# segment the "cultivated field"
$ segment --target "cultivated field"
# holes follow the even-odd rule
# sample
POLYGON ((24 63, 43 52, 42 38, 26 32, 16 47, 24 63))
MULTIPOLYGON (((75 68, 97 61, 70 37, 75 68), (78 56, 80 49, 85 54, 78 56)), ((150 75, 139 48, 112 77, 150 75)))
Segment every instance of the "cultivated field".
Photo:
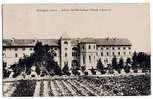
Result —
POLYGON ((56 78, 36 80, 27 80, 7 81, 3 81, 3 95, 6 96, 51 96, 111 96, 118 95, 116 96, 125 95, 125 96, 132 95, 149 95, 151 94, 150 81, 150 75, 133 75, 125 76, 119 75, 121 76, 104 76, 100 77, 94 76, 85 76, 75 77, 71 77, 59 78, 61 77, 56 78))

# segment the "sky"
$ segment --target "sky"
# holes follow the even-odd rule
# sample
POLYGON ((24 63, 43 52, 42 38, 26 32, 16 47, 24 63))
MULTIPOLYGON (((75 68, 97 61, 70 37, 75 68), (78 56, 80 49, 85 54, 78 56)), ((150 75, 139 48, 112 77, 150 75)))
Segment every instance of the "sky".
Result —
POLYGON ((47 39, 60 38, 60 36, 64 34, 68 34, 72 38, 81 38, 85 37, 102 38, 107 38, 105 37, 114 38, 125 38, 129 39, 132 43, 133 49, 137 51, 141 51, 150 52, 151 48, 150 41, 150 23, 149 4, 138 3, 132 4, 105 4, 36 4, 30 4, 26 5, 20 4, 11 4, 3 5, 3 39, 9 39, 13 38, 18 39, 47 39))

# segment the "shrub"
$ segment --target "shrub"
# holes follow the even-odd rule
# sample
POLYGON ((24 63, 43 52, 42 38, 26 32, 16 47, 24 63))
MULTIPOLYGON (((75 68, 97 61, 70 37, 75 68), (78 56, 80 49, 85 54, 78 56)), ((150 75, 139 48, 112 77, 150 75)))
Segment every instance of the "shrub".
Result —
POLYGON ((130 71, 130 67, 125 67, 124 71, 127 73, 131 72, 130 71))
POLYGON ((107 72, 103 70, 102 69, 101 74, 105 74, 107 72))
POLYGON ((88 72, 86 71, 83 73, 86 75, 88 75, 88 72))
POLYGON ((96 75, 96 72, 94 68, 92 66, 91 73, 94 75, 96 75))
POLYGON ((134 73, 138 73, 138 70, 136 69, 133 70, 134 73))

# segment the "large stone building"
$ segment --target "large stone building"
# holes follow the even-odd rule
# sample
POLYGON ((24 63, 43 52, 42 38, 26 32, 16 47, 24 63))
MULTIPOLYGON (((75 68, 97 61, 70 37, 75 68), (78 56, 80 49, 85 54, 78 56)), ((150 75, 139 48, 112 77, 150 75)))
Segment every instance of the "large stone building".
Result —
POLYGON ((36 39, 38 40, 32 39, 4 39, 3 42, 3 62, 4 62, 8 65, 15 64, 13 63, 18 62, 19 58, 23 58, 24 55, 29 55, 34 52, 34 47, 37 41, 41 41, 44 44, 48 44, 50 48, 50 49, 55 50, 56 54, 55 58, 54 58, 57 63, 62 67, 67 64, 70 68, 74 66, 86 66, 87 69, 90 69, 92 67, 96 68, 97 60, 101 59, 102 63, 106 65, 111 63, 113 57, 116 56, 117 59, 123 58, 125 62, 127 58, 131 58, 132 52, 131 47, 132 45, 128 39, 108 38, 70 38, 67 36, 63 36, 59 39, 36 39))

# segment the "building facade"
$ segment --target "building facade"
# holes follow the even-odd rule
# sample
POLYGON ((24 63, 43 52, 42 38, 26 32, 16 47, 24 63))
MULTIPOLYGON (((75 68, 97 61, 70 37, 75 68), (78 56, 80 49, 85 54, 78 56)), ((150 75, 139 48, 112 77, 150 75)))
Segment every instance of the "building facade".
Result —
POLYGON ((132 45, 130 41, 128 39, 108 38, 70 38, 67 36, 63 36, 59 39, 36 39, 38 40, 30 39, 4 39, 3 42, 3 62, 7 64, 7 65, 11 65, 18 62, 19 59, 26 55, 30 56, 30 54, 34 52, 34 47, 37 41, 39 41, 43 43, 44 44, 48 44, 50 48, 50 49, 55 51, 56 55, 54 58, 57 63, 63 68, 66 64, 71 68, 75 66, 86 66, 87 69, 96 68, 97 60, 99 60, 99 58, 106 67, 109 63, 110 65, 112 61, 112 59, 115 55, 117 59, 118 62, 120 58, 123 58, 124 62, 125 62, 127 58, 131 58, 132 54, 132 48, 131 50, 132 45))

